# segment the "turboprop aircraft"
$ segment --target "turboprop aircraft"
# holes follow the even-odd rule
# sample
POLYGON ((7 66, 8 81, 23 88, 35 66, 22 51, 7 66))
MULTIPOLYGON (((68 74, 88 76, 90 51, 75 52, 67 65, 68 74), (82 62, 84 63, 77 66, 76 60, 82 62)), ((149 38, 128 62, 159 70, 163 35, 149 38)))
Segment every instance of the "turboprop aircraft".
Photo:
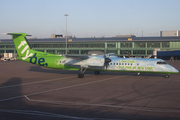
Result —
POLYGON ((30 36, 25 33, 7 33, 5 34, 10 35, 14 38, 13 39, 18 55, 17 59, 27 62, 45 67, 57 69, 68 70, 80 70, 80 73, 78 74, 78 78, 82 78, 84 77, 84 73, 86 70, 95 71, 96 76, 97 75, 102 71, 112 71, 127 72, 148 73, 155 73, 166 74, 167 79, 171 73, 178 73, 179 71, 173 67, 169 65, 164 61, 160 59, 142 58, 120 58, 116 56, 112 56, 112 54, 96 55, 85 55, 87 56, 79 55, 68 55, 60 56, 53 54, 52 54, 36 51, 30 48, 29 44, 26 38, 26 36, 30 36))

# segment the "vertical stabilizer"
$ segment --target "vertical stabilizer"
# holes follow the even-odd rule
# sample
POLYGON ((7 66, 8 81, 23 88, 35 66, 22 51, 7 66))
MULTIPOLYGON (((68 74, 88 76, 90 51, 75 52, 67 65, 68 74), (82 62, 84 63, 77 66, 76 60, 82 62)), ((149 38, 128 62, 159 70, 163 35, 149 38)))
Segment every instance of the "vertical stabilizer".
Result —
POLYGON ((22 57, 23 60, 27 59, 29 57, 33 56, 34 52, 33 54, 33 51, 31 51, 30 47, 28 43, 28 42, 25 37, 27 36, 31 36, 29 35, 28 35, 25 33, 7 33, 7 35, 11 35, 13 38, 14 43, 19 57, 22 57))

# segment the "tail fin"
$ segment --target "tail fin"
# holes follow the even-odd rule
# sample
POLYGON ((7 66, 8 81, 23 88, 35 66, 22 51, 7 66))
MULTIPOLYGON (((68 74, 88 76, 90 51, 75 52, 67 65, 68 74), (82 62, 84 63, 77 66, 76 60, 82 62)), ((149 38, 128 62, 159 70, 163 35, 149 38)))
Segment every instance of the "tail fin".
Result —
POLYGON ((13 38, 14 43, 19 57, 22 57, 23 60, 28 59, 26 58, 30 57, 34 55, 34 54, 33 50, 32 52, 30 46, 29 45, 27 39, 26 41, 26 36, 31 36, 26 34, 27 33, 7 33, 7 35, 11 35, 13 38))

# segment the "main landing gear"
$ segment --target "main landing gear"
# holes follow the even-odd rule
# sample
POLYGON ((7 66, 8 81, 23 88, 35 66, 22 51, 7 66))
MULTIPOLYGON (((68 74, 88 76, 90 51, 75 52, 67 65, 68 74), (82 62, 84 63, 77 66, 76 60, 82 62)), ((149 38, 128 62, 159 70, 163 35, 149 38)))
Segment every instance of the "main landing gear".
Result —
POLYGON ((164 77, 169 78, 169 75, 168 74, 164 77))
POLYGON ((165 78, 169 78, 170 73, 167 73, 165 76, 165 78))
POLYGON ((99 75, 101 73, 98 71, 93 72, 96 74, 94 75, 99 75))
POLYGON ((83 78, 84 76, 84 72, 85 72, 87 68, 81 68, 79 75, 78 73, 78 78, 83 78))
POLYGON ((83 78, 84 76, 84 74, 80 73, 78 74, 78 78, 83 78))

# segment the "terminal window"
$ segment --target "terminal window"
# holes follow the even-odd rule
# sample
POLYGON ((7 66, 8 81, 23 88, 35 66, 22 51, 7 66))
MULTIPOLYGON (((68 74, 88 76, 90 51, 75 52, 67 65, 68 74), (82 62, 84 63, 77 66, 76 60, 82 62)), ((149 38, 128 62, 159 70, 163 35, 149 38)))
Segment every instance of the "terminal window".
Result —
POLYGON ((160 45, 160 42, 147 42, 147 47, 150 48, 157 48, 158 47, 159 49, 160 45))

